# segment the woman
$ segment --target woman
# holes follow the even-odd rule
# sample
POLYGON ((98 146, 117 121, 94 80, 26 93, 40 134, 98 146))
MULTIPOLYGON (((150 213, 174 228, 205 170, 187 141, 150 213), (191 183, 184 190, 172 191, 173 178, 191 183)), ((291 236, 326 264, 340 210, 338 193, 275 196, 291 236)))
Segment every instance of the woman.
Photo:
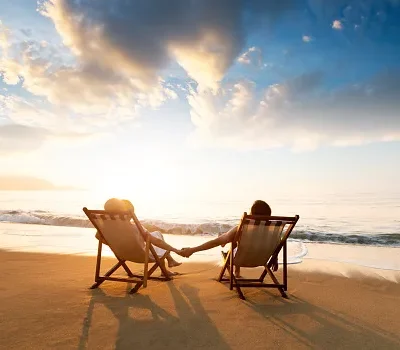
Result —
MULTIPOLYGON (((156 254, 160 257, 164 255, 166 250, 168 253, 166 257, 169 269, 170 268, 176 267, 182 264, 176 261, 170 254, 170 251, 180 254, 180 251, 166 243, 163 236, 161 232, 158 231, 150 232, 143 227, 144 232, 146 236, 150 234, 150 243, 154 246, 156 254)), ((123 199, 111 198, 104 205, 104 209, 107 211, 134 211, 134 207, 132 203, 128 200, 123 199)), ((144 248, 145 245, 145 241, 141 234, 137 231, 140 241, 141 239, 144 248)), ((170 276, 177 274, 170 271, 165 268, 169 275, 170 276)), ((137 230, 136 225, 132 224, 134 229, 137 230)), ((160 263, 165 264, 164 259, 160 263)))
MULTIPOLYGON (((188 258, 194 253, 201 251, 207 250, 219 246, 223 246, 226 244, 234 241, 238 229, 238 225, 232 228, 232 229, 216 238, 196 247, 189 248, 185 248, 181 249, 178 253, 180 255, 188 258)), ((271 209, 269 205, 264 201, 260 200, 256 200, 253 204, 251 208, 250 215, 256 215, 271 216, 271 209)), ((240 278, 240 267, 235 266, 235 276, 240 278)))

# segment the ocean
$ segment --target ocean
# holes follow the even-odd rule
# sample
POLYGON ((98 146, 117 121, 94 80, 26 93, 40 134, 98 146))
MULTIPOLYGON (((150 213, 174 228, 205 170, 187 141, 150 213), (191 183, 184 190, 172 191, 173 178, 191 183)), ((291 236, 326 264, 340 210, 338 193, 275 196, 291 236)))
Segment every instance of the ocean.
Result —
MULTIPOLYGON (((385 194, 360 193, 340 195, 334 194, 301 196, 281 195, 265 199, 271 206, 273 215, 300 215, 300 220, 292 235, 292 239, 309 242, 400 247, 400 194, 396 193, 385 194)), ((244 211, 249 211, 252 201, 204 201, 176 200, 172 199, 164 202, 157 199, 136 201, 132 199, 138 216, 146 228, 176 235, 191 235, 214 236, 221 232, 225 232, 238 223, 244 211)), ((102 209, 103 204, 107 198, 102 198, 90 191, 0 191, 0 222, 54 226, 80 227, 85 228, 92 226, 81 210, 85 206, 91 209, 102 209)))
MULTIPOLYGON (((342 262, 385 270, 400 270, 400 194, 379 195, 370 193, 360 193, 351 195, 328 194, 323 196, 302 196, 286 195, 270 196, 267 200, 271 207, 274 215, 300 215, 300 219, 288 243, 288 260, 290 264, 299 264, 305 259, 312 259, 342 262)), ((93 228, 83 213, 82 208, 101 209, 107 199, 88 191, 1 191, 0 196, 0 247, 7 250, 16 251, 86 255, 96 255, 97 247, 93 228)), ((147 199, 133 200, 137 216, 146 228, 163 232, 167 241, 177 248, 197 245, 237 225, 243 212, 249 210, 252 201, 233 201, 157 200, 147 199)), ((209 251, 200 252, 191 256, 190 261, 205 261, 219 264, 221 260, 220 248, 215 248, 209 251)), ((111 252, 106 248, 103 254, 111 256, 111 252)))

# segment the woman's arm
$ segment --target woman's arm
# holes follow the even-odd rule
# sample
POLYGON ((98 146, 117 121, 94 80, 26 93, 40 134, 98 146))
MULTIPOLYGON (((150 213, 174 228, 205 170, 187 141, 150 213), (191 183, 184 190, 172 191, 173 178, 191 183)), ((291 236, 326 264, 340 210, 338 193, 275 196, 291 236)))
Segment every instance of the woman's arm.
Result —
POLYGON ((150 235, 150 242, 154 245, 167 251, 171 251, 176 253, 180 252, 175 248, 170 245, 163 240, 160 239, 153 236, 149 233, 147 232, 146 234, 150 235))
POLYGON ((150 238, 150 243, 154 245, 167 251, 171 251, 176 253, 179 254, 177 249, 173 247, 168 244, 163 240, 153 236, 146 228, 141 225, 141 228, 142 234, 146 235, 144 237, 145 241, 148 235, 150 238))

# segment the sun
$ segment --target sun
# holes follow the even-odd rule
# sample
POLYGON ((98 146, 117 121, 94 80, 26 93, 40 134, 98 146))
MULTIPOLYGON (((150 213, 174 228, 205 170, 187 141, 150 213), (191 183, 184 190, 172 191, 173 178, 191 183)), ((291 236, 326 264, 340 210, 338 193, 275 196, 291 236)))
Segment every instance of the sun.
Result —
POLYGON ((130 166, 128 169, 117 171, 106 171, 91 184, 91 189, 99 196, 103 198, 110 198, 114 197, 128 199, 134 202, 147 202, 151 200, 165 201, 174 198, 180 198, 185 195, 185 179, 173 168, 165 168, 159 169, 130 166))

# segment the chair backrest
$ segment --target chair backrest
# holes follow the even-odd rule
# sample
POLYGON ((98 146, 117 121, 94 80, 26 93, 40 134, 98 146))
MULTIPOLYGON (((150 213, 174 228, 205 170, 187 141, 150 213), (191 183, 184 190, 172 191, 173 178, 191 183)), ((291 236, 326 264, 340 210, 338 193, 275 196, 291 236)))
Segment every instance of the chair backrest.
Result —
POLYGON ((293 229, 299 217, 257 216, 244 214, 236 236, 238 244, 236 253, 234 259, 234 265, 245 267, 250 267, 265 266, 273 255, 277 254, 283 245, 293 229))
POLYGON ((92 223, 101 235, 105 242, 119 259, 139 263, 144 263, 145 259, 144 240, 142 233, 143 229, 136 226, 141 223, 134 219, 134 213, 129 211, 117 212, 112 212, 100 210, 89 210, 84 207, 84 211, 92 223), (134 223, 131 223, 131 219, 133 219, 134 223))

